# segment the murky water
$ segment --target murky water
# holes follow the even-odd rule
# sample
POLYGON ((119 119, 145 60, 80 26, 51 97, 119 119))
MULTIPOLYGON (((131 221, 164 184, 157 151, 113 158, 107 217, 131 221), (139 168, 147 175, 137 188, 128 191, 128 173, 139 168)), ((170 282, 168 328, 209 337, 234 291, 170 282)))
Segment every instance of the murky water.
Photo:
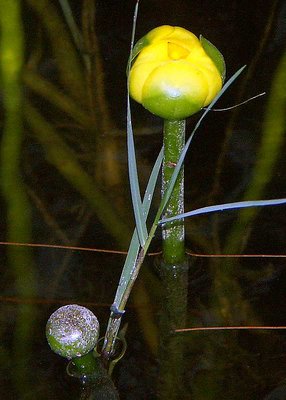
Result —
MULTIPOLYGON (((25 104, 30 104, 43 119, 36 119, 30 108, 25 115, 25 137, 22 151, 21 172, 29 202, 31 234, 29 240, 34 243, 60 244, 114 250, 126 250, 134 227, 128 184, 125 137, 126 82, 125 71, 132 25, 133 1, 70 2, 79 25, 83 19, 85 45, 91 68, 85 66, 68 33, 63 42, 59 40, 61 28, 66 26, 57 2, 48 2, 44 13, 30 0, 23 4, 26 48, 24 88, 25 104), (92 20, 93 6, 96 2, 96 19, 92 20), (85 4, 86 14, 80 16, 85 4), (48 89, 46 80, 54 85, 48 89)), ((227 107, 264 91, 267 95, 232 111, 211 113, 200 129, 191 147, 185 166, 186 210, 213 204, 248 199, 285 197, 285 74, 285 7, 284 2, 204 1, 199 4, 185 0, 152 2, 141 0, 138 22, 138 38, 154 27, 163 24, 182 26, 211 40, 225 55, 229 75, 246 63, 247 70, 220 101, 218 107, 227 107)), ((114 371, 114 381, 122 399, 185 399, 204 400, 231 399, 286 399, 285 368, 285 330, 200 331, 170 334, 164 331, 168 300, 160 271, 160 256, 150 256, 143 267, 126 310, 128 350, 114 371), (175 347, 180 353, 172 353, 175 347)), ((7 399, 62 399, 79 398, 78 382, 66 374, 66 361, 50 351, 45 338, 45 324, 51 313, 62 304, 76 303, 88 306, 98 316, 103 336, 125 255, 49 248, 24 248, 2 245, 1 249, 0 314, 0 397, 7 399)), ((187 314, 185 327, 258 325, 273 326, 285 325, 285 257, 209 258, 188 255, 187 314)), ((235 211, 186 220, 187 249, 190 254, 285 254, 285 205, 248 213, 235 211)), ((161 121, 133 103, 133 113, 140 179, 143 189, 162 142, 161 121)), ((2 241, 13 240, 8 207, 2 197, 1 204, 2 241)), ((160 252, 160 232, 158 232, 151 249, 160 252)), ((158 187, 151 216, 159 203, 160 190, 158 187)), ((197 119, 196 115, 187 122, 189 134, 197 119)))

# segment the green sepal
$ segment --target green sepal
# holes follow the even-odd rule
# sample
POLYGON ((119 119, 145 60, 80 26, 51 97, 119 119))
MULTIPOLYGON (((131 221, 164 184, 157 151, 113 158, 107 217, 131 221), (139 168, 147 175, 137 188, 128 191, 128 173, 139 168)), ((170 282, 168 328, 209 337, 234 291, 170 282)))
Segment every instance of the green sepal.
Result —
POLYGON ((132 50, 131 57, 131 64, 133 61, 142 50, 145 47, 150 44, 150 42, 147 37, 147 35, 146 35, 137 41, 132 50))
POLYGON ((208 40, 201 35, 200 35, 199 39, 200 39, 201 44, 207 55, 211 58, 218 70, 221 76, 223 82, 224 82, 226 74, 226 66, 224 58, 221 52, 208 40))
POLYGON ((142 50, 142 49, 150 44, 150 42, 147 37, 147 34, 137 41, 133 48, 130 56, 128 60, 127 67, 127 76, 128 74, 128 68, 130 65, 130 69, 133 62, 138 55, 142 50))

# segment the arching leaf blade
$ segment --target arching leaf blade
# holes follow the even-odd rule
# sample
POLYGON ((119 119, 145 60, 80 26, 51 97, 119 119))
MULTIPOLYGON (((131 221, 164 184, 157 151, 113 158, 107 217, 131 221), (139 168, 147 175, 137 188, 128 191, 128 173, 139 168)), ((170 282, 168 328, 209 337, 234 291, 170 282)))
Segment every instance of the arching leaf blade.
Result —
POLYGON ((197 209, 169 218, 159 221, 160 224, 177 220, 188 217, 204 214, 215 212, 219 212, 227 210, 239 209, 253 207, 273 206, 286 204, 286 198, 282 198, 280 199, 258 200, 237 202, 220 204, 218 205, 208 206, 197 209))

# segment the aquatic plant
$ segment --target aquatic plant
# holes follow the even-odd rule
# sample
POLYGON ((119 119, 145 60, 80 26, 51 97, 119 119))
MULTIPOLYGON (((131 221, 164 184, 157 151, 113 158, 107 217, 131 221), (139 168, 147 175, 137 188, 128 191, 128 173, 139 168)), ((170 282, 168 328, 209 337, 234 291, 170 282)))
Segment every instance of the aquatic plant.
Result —
MULTIPOLYGON (((190 65, 183 64, 182 60, 188 60, 192 48, 185 44, 179 43, 185 36, 190 38, 198 55, 202 56, 210 69, 223 83, 224 77, 224 59, 215 47, 204 38, 196 39, 193 34, 182 29, 163 26, 151 31, 132 48, 128 74, 130 81, 138 73, 141 87, 129 85, 131 96, 140 101, 145 108, 164 118, 164 149, 160 153, 154 166, 144 199, 141 201, 138 179, 134 144, 132 134, 131 112, 128 97, 128 140, 130 180, 136 224, 136 228, 114 302, 111 308, 110 324, 108 328, 104 345, 97 347, 104 361, 103 369, 114 362, 119 326, 130 293, 156 229, 163 226, 163 259, 160 267, 167 292, 171 285, 181 297, 180 302, 175 295, 169 297, 170 304, 166 303, 166 309, 175 311, 174 315, 180 315, 174 307, 179 305, 186 300, 188 265, 185 261, 184 232, 183 218, 202 214, 230 209, 282 204, 285 200, 261 201, 249 201, 249 198, 263 197, 261 190, 247 192, 243 202, 231 203, 205 207, 185 213, 183 205, 183 171, 184 157, 194 134, 203 119, 218 99, 209 104, 203 73, 197 75, 190 71, 190 65), (169 73, 171 78, 168 83, 176 84, 175 66, 181 66, 188 74, 180 73, 181 78, 193 78, 189 85, 180 81, 175 89, 183 96, 168 97, 174 90, 162 91, 162 77, 167 67, 154 74, 144 57, 152 57, 149 52, 155 45, 156 62, 170 65, 169 73), (163 168, 163 200, 150 230, 146 222, 158 175, 163 168), (185 147, 185 123, 183 119, 207 106, 185 147), (194 98, 190 96, 190 92, 185 93, 184 89, 198 88, 202 83, 202 92, 196 90, 194 98), (140 67, 147 78, 141 80, 140 67), (153 77, 160 78, 156 83, 153 77), (184 278, 175 280, 180 276, 184 278)), ((100 78, 100 56, 96 55, 97 64, 95 69, 92 68, 92 55, 82 50, 82 41, 81 32, 76 32, 76 27, 68 8, 65 14, 76 44, 77 51, 74 50, 58 16, 49 2, 28 0, 30 5, 43 21, 54 47, 60 70, 60 81, 64 88, 64 92, 41 76, 32 68, 25 68, 23 79, 29 90, 46 99, 57 111, 59 110, 90 133, 104 132, 110 123, 104 104, 103 97, 92 92, 92 86, 98 94, 102 89, 100 78), (84 88, 86 74, 88 79, 89 96, 85 96, 84 88), (66 46, 56 46, 59 37, 67 41, 66 46), (49 22, 45 14, 53 15, 49 22), (68 49, 67 54, 63 54, 62 48, 68 49), (98 77, 92 81, 91 75, 98 77), (97 73, 91 72, 96 69, 97 73)), ((31 97, 26 102, 24 109, 26 119, 32 131, 45 150, 48 160, 88 202, 95 210, 100 221, 111 233, 124 248, 130 231, 125 223, 113 224, 120 218, 107 198, 94 183, 92 177, 83 169, 79 160, 81 155, 68 145, 68 140, 53 127, 42 111, 37 110, 31 97)), ((14 188, 25 189, 19 182, 19 159, 18 154, 20 147, 18 142, 10 148, 17 151, 16 157, 10 157, 4 152, 3 167, 8 168, 15 166, 16 175, 4 174, 3 187, 8 199, 8 204, 12 206, 14 202, 9 200, 14 188)), ((9 78, 2 72, 4 88, 8 89, 3 98, 5 110, 8 122, 13 122, 15 127, 22 118, 22 92, 17 107, 10 113, 9 102, 10 89, 16 81, 15 89, 20 88, 18 78, 22 68, 18 68, 16 77, 9 88, 9 78)), ((70 354, 69 373, 82 379, 86 374, 88 364, 91 368, 90 375, 92 375, 96 351, 77 357, 78 353, 70 354)), ((26 200, 19 205, 25 206, 25 213, 11 214, 9 229, 19 228, 19 233, 29 233, 30 224, 27 220, 29 207, 26 200), (26 217, 26 224, 21 232, 21 217, 26 217)), ((172 319, 162 332, 170 333, 174 327, 184 326, 183 319, 172 319)), ((10 240, 23 242, 28 241, 30 237, 10 236, 10 240)), ((21 284, 21 275, 15 267, 15 275, 20 288, 30 288, 21 284)), ((85 18, 93 13, 87 12, 92 2, 85 1, 85 18)), ((171 352, 166 352, 166 356, 182 368, 171 352)), ((18 129, 8 129, 9 125, 5 123, 4 132, 20 133, 18 129)), ((258 174, 265 177, 265 170, 272 171, 265 164, 258 174)), ((27 327, 28 319, 23 318, 22 328, 27 327)), ((27 271, 33 271, 32 264, 27 263, 27 271)), ((4 138, 12 141, 15 137, 9 134, 4 138)), ((174 341, 175 350, 179 349, 179 341, 174 341)), ((33 291, 22 293, 19 289, 20 294, 33 295, 33 291)), ((90 349, 96 347, 96 341, 92 341, 90 349)), ((169 364, 169 374, 175 373, 169 364)), ((235 242, 240 234, 235 233, 235 242)), ((68 3, 62 0, 63 7, 68 3)), ((22 361, 26 359, 23 351, 22 361)), ((221 93, 229 86, 225 85, 221 93)), ((33 290, 33 278, 30 286, 33 290)), ((101 135, 94 135, 96 140, 101 135)), ((169 378, 169 385, 174 381, 169 378)), ((97 336, 92 334, 93 340, 97 336)))
POLYGON ((99 334, 99 323, 95 315, 89 309, 78 305, 74 304, 60 307, 50 317, 46 326, 46 334, 47 340, 52 350, 59 355, 72 361, 67 365, 67 371, 69 375, 79 378, 82 384, 80 399, 109 399, 107 400, 119 399, 118 394, 110 377, 100 361, 99 356, 94 355, 93 350, 97 345, 99 334))
MULTIPOLYGON (((159 172, 164 156, 164 151, 169 152, 163 147, 153 168, 143 201, 141 202, 135 152, 128 90, 127 107, 127 141, 130 185, 136 225, 116 294, 114 302, 111 307, 111 313, 103 347, 103 357, 109 358, 112 354, 124 309, 133 285, 158 225, 181 220, 186 217, 202 213, 216 212, 228 209, 273 205, 286 203, 286 199, 282 199, 259 201, 249 201, 211 206, 161 219, 167 207, 171 204, 173 192, 177 186, 182 187, 178 179, 187 152, 194 136, 205 117, 222 95, 246 67, 242 67, 227 81, 219 92, 212 92, 214 97, 197 122, 185 145, 181 146, 174 139, 174 131, 184 140, 184 136, 182 120, 178 120, 175 124, 173 120, 166 120, 165 131, 167 126, 171 127, 170 132, 171 142, 177 150, 172 149, 171 153, 176 154, 181 147, 177 159, 168 159, 167 167, 173 171, 164 185, 163 181, 164 190, 162 199, 149 232, 147 232, 146 221, 159 172), (171 122, 180 127, 172 131, 173 127, 171 122)), ((132 61, 144 48, 148 49, 149 41, 152 49, 153 32, 148 38, 148 34, 133 47, 137 12, 136 8, 131 43, 131 50, 127 69, 128 79, 128 88, 132 87, 130 83, 132 68, 132 61)), ((222 80, 225 74, 225 67, 222 54, 209 42, 202 39, 200 46, 200 51, 205 50, 205 56, 210 58, 222 80)), ((139 84, 132 84, 136 99, 143 101, 144 90, 141 85, 146 77, 146 71, 142 66, 143 76, 138 76, 139 84)), ((176 253, 175 246, 179 247, 182 256, 181 246, 182 238, 182 231, 170 240, 171 257, 176 253)), ((181 194, 174 201, 175 207, 182 204, 182 198, 181 194)), ((184 111, 188 106, 191 114, 194 108, 189 106, 189 101, 185 106, 184 95, 182 101, 184 111)), ((166 104, 169 109, 169 94, 165 92, 167 95, 166 104)), ((165 55, 168 38, 166 34, 165 49, 165 55)), ((164 239, 168 241, 168 234, 163 239, 163 249, 164 247, 164 239)), ((163 92, 159 96, 160 104, 163 104, 161 96, 163 92)), ((202 92, 206 93, 204 86, 202 92)), ((159 27, 155 32, 160 32, 159 27)), ((159 94, 155 89, 155 95, 159 94)), ((148 74, 151 68, 147 69, 148 74)), ((136 64, 135 60, 134 69, 136 64)))
MULTIPOLYGON (((125 306, 148 249, 158 226, 163 224, 163 258, 165 265, 177 266, 184 263, 183 230, 182 218, 194 215, 238 208, 276 205, 286 203, 285 199, 257 201, 248 201, 210 206, 184 213, 182 212, 183 200, 183 179, 182 168, 187 151, 194 136, 204 118, 222 95, 241 73, 245 67, 240 68, 221 88, 225 75, 225 67, 223 56, 210 42, 203 38, 199 40, 191 33, 181 28, 165 26, 157 28, 145 36, 133 47, 137 12, 136 8, 131 45, 131 51, 127 69, 128 80, 127 119, 127 138, 129 171, 130 183, 136 226, 111 310, 110 318, 101 352, 103 358, 106 362, 112 358, 119 329, 125 306), (159 154, 148 183, 143 201, 141 201, 131 118, 129 91, 132 96, 150 111, 165 118, 164 129, 164 146, 159 154), (195 59, 199 67, 187 66, 195 71, 190 74, 196 88, 192 94, 192 84, 188 82, 186 86, 190 90, 186 96, 182 76, 176 83, 174 70, 176 66, 180 69, 194 49, 196 55, 195 59), (162 162, 163 164, 163 196, 149 233, 146 222, 162 162), (180 118, 189 116, 205 107, 205 110, 196 125, 186 143, 184 145, 185 125, 184 120, 180 118), (169 82, 165 75, 171 75, 169 82), (165 87, 162 82, 166 83, 165 87)), ((187 80, 191 78, 187 73, 183 75, 187 80)), ((178 292, 182 289, 177 287, 178 292)))

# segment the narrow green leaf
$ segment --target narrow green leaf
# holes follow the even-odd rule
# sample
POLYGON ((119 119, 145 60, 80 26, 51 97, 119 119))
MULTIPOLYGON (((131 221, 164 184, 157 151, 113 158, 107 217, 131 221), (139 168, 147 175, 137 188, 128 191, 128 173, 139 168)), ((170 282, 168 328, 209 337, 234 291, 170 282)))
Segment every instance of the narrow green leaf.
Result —
POLYGON ((133 61, 141 51, 144 47, 146 47, 149 43, 148 39, 147 40, 146 36, 145 36, 138 40, 134 46, 134 47, 130 56, 131 60, 130 60, 132 64, 133 61))
POLYGON ((143 247, 148 236, 146 221, 144 220, 144 216, 139 186, 139 182, 137 170, 137 165, 135 151, 133 133, 132 127, 130 105, 129 97, 128 95, 127 106, 127 140, 128 158, 129 180, 134 213, 136 224, 136 228, 138 233, 138 237, 141 245, 143 247))
MULTIPOLYGON (((132 277, 132 273, 135 266, 139 251, 140 247, 140 243, 138 237, 137 231, 135 228, 129 248, 128 252, 122 272, 117 290, 114 301, 115 306, 120 310, 122 309, 121 305, 124 301, 127 288, 132 277)), ((145 222, 147 218, 158 178, 163 158, 163 147, 158 156, 153 168, 148 182, 143 201, 143 208, 145 222)), ((124 309, 124 303, 123 306, 124 309)))
POLYGON ((286 198, 282 198, 280 199, 261 200, 251 201, 245 201, 229 203, 220 204, 218 205, 208 206, 197 209, 169 218, 159 221, 160 224, 177 220, 188 217, 193 216, 214 212, 237 209, 253 207, 272 206, 277 205, 281 205, 286 204, 286 198))
POLYGON ((136 260, 137 260, 140 248, 140 243, 138 237, 137 230, 135 229, 132 236, 128 251, 117 288, 113 304, 115 305, 117 309, 123 311, 124 309, 124 301, 123 301, 126 290, 131 279, 132 274, 132 270, 133 270, 136 264, 136 260))
POLYGON ((64 16, 71 33, 74 41, 78 50, 81 51, 82 49, 82 36, 80 31, 76 23, 68 0, 59 0, 60 5, 64 16))
POLYGON ((137 41, 135 45, 134 45, 136 26, 138 12, 139 0, 137 0, 135 7, 134 15, 133 20, 132 34, 131 39, 131 44, 130 55, 128 60, 126 72, 127 76, 129 76, 130 69, 133 61, 145 46, 149 43, 147 39, 146 40, 146 35, 137 41))
POLYGON ((132 201, 138 237, 141 246, 143 247, 145 243, 148 236, 146 221, 144 218, 142 203, 140 192, 138 175, 137 170, 137 165, 135 152, 134 139, 132 126, 131 109, 130 105, 129 88, 129 75, 131 64, 131 56, 133 48, 138 10, 138 1, 137 1, 134 14, 131 42, 130 52, 130 56, 128 61, 127 68, 128 75, 127 76, 127 138, 128 160, 129 177, 131 194, 132 201))
MULTIPOLYGON (((137 51, 136 48, 141 46, 138 45, 140 44, 134 46, 135 35, 136 29, 137 18, 138 14, 139 0, 137 0, 135 7, 133 18, 132 33, 131 35, 130 52, 129 58, 127 64, 127 76, 129 80, 129 74, 131 66, 133 59, 137 56, 133 56, 135 51, 137 51)), ((127 90, 129 90, 129 83, 128 81, 127 90)), ((136 55, 138 54, 140 50, 139 50, 136 55)))
POLYGON ((162 147, 159 153, 155 163, 152 170, 147 186, 145 192, 143 202, 143 209, 145 218, 147 219, 150 208, 150 205, 152 200, 159 174, 163 159, 163 147, 162 147))

